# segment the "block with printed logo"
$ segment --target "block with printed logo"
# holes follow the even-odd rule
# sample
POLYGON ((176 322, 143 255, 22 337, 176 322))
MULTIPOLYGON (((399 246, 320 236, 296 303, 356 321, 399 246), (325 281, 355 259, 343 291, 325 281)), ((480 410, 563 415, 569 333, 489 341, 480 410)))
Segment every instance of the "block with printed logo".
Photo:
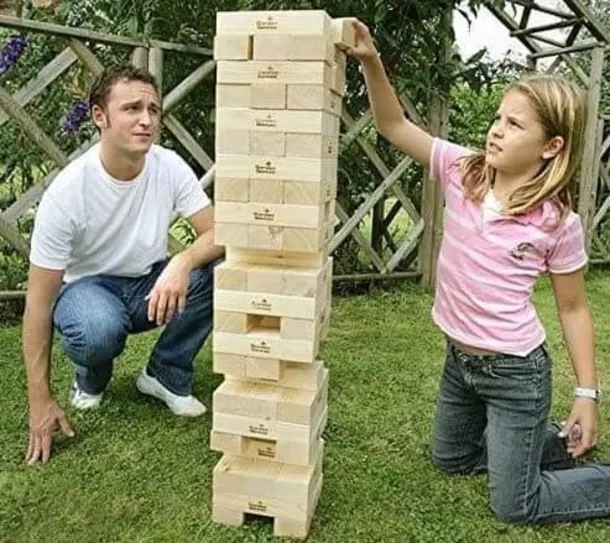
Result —
POLYGON ((217 129, 221 130, 292 133, 303 134, 315 134, 333 137, 337 137, 339 133, 339 120, 337 116, 325 111, 303 110, 269 109, 234 108, 218 108, 216 112, 216 121, 217 129))
POLYGON ((332 26, 332 19, 324 10, 284 10, 280 11, 249 11, 217 12, 216 21, 216 35, 235 34, 241 34, 254 35, 265 34, 303 35, 330 34, 332 26))
POLYGON ((313 466, 297 466, 238 456, 224 455, 214 469, 213 476, 213 518, 214 522, 236 525, 242 525, 246 513, 270 517, 274 518, 274 535, 303 538, 307 536, 321 490, 323 481, 322 467, 323 447, 321 447, 320 456, 313 466))
POLYGON ((324 365, 321 361, 317 360, 310 364, 299 363, 290 361, 243 356, 216 352, 213 356, 213 369, 215 373, 223 374, 228 378, 273 384, 281 387, 294 388, 300 388, 306 390, 315 390, 319 388, 322 382, 324 365))
POLYGON ((307 390, 282 387, 243 380, 225 379, 215 392, 213 401, 214 407, 212 429, 217 432, 286 443, 287 450, 291 450, 299 444, 307 450, 321 436, 327 414, 328 370, 324 370, 324 379, 317 390, 307 390))
POLYGON ((253 37, 253 59, 267 61, 322 61, 332 64, 334 59, 334 48, 332 34, 260 34, 253 37))
POLYGON ((287 84, 313 84, 329 86, 333 85, 332 67, 327 62, 321 61, 271 61, 249 60, 242 61, 224 60, 218 60, 217 65, 216 79, 218 84, 251 84, 264 83, 287 84))

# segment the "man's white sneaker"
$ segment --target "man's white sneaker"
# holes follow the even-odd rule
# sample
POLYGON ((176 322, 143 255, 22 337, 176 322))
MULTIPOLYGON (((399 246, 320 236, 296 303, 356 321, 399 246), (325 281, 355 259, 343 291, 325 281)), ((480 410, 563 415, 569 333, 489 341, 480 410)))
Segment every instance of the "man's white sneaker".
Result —
POLYGON ((136 382, 137 389, 142 393, 156 398, 164 402, 175 415, 193 417, 197 417, 203 415, 207 410, 205 406, 192 395, 186 396, 180 396, 173 393, 166 388, 155 378, 148 375, 144 367, 136 382))
POLYGON ((79 389, 76 380, 73 384, 71 395, 71 405, 77 409, 81 410, 85 410, 97 407, 100 405, 103 397, 103 392, 98 394, 91 394, 79 389))

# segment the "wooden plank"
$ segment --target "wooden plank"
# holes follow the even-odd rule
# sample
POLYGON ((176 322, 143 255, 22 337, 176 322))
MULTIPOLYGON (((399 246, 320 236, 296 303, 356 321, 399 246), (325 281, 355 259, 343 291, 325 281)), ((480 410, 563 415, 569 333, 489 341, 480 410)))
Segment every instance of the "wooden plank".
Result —
POLYGON ((324 110, 339 116, 341 114, 342 102, 341 96, 328 87, 321 85, 288 85, 287 92, 287 108, 290 110, 324 110))
POLYGON ((355 46, 356 34, 354 26, 351 19, 347 18, 336 18, 332 20, 332 25, 333 39, 336 47, 343 50, 351 48, 355 46))
POLYGON ((279 61, 275 62, 265 61, 231 61, 219 60, 217 64, 217 82, 223 84, 247 84, 262 83, 299 84, 318 84, 330 86, 332 81, 332 69, 327 63, 320 61, 279 61))
POLYGON ((75 53, 94 76, 97 76, 103 72, 104 67, 91 50, 82 42, 76 39, 70 39, 70 46, 75 53))
POLYGON ((213 59, 204 63, 192 72, 169 92, 167 94, 163 100, 162 106, 164 114, 169 112, 202 81, 209 75, 213 73, 216 66, 216 63, 213 59))
POLYGON ((253 45, 251 36, 247 34, 228 34, 224 35, 218 35, 214 36, 214 60, 247 60, 252 58, 252 49, 253 45))
POLYGON ((216 126, 223 129, 291 133, 304 133, 337 136, 337 126, 336 117, 325 111, 292 111, 284 109, 272 109, 260 110, 245 108, 217 108, 216 113, 216 126))
POLYGON ((155 78, 158 87, 159 99, 162 100, 163 94, 163 64, 164 56, 163 49, 154 47, 150 49, 148 55, 148 63, 149 71, 155 78))
POLYGON ((204 169, 209 169, 214 163, 207 153, 206 153, 188 131, 178 120, 172 113, 165 115, 162 122, 172 133, 185 148, 197 161, 204 169))
POLYGON ((55 36, 61 36, 69 38, 74 38, 131 47, 159 47, 163 49, 205 56, 212 56, 213 52, 211 49, 203 48, 196 45, 175 43, 158 40, 153 40, 143 41, 121 36, 114 35, 95 31, 83 28, 78 28, 43 22, 22 18, 0 15, 0 26, 15 28, 22 30, 29 30, 55 36))
POLYGON ((4 238, 25 257, 29 258, 29 244, 17 229, 7 221, 4 217, 0 215, 0 235, 4 238))
POLYGON ((216 155, 217 176, 227 178, 270 179, 289 180, 311 182, 333 181, 336 177, 337 159, 318 158, 268 157, 232 155, 216 155))
POLYGON ((285 84, 267 83, 263 83, 261 84, 254 84, 250 85, 250 102, 249 107, 256 109, 265 109, 276 110, 285 109, 287 104, 287 87, 285 84))
POLYGON ((0 106, 6 113, 24 132, 35 144, 39 148, 52 160, 58 165, 64 167, 68 162, 68 158, 55 143, 35 122, 4 88, 0 86, 0 106))
POLYGON ((334 60, 334 49, 333 44, 328 35, 320 34, 260 34, 254 36, 253 43, 253 60, 260 60, 287 61, 322 61, 332 64, 334 60))
POLYGON ((218 202, 215 207, 215 221, 227 223, 259 224, 283 226, 287 227, 320 228, 328 222, 329 204, 324 204, 317 206, 307 206, 280 204, 261 204, 253 202, 244 203, 234 202, 218 202))
POLYGON ((331 19, 324 10, 282 10, 280 11, 237 11, 217 12, 216 21, 216 35, 233 34, 291 34, 295 35, 304 34, 324 34, 330 31, 331 19))
MULTIPOLYGON (((50 62, 42 68, 39 73, 13 95, 14 100, 22 107, 25 107, 30 101, 36 97, 46 88, 61 75, 78 59, 70 47, 65 49, 50 62)), ((2 111, 0 111, 0 127, 9 117, 2 111)))
POLYGON ((598 141, 598 114, 604 63, 604 49, 600 47, 593 50, 590 77, 591 84, 587 94, 587 113, 582 170, 582 176, 580 186, 578 210, 582 220, 586 238, 586 245, 587 253, 590 247, 598 183, 599 159, 598 152, 599 148, 598 141))

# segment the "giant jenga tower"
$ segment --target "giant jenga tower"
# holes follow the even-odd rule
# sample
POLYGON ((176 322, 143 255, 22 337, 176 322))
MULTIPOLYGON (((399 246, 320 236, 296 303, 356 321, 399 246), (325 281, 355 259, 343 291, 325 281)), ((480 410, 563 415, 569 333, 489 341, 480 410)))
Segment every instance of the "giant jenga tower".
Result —
POLYGON ((241 525, 246 513, 274 517, 274 535, 306 537, 322 487, 323 431, 326 425, 329 372, 317 356, 328 327, 331 302, 332 261, 327 250, 334 228, 340 112, 345 83, 345 54, 340 50, 354 40, 351 22, 332 18, 324 11, 281 11, 277 12, 218 12, 214 50, 217 63, 215 220, 215 241, 226 247, 226 262, 215 268, 213 370, 226 376, 214 394, 211 448, 224 454, 213 473, 213 517, 216 522, 241 525))

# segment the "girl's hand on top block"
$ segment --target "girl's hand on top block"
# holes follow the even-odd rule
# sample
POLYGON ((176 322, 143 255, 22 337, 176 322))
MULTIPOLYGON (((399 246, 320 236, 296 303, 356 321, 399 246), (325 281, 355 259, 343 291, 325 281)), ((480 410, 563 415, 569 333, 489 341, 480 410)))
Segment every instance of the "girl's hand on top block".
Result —
POLYGON ((355 46, 346 50, 346 53, 351 56, 362 62, 373 59, 378 57, 378 53, 367 26, 355 18, 351 20, 355 30, 355 46))

